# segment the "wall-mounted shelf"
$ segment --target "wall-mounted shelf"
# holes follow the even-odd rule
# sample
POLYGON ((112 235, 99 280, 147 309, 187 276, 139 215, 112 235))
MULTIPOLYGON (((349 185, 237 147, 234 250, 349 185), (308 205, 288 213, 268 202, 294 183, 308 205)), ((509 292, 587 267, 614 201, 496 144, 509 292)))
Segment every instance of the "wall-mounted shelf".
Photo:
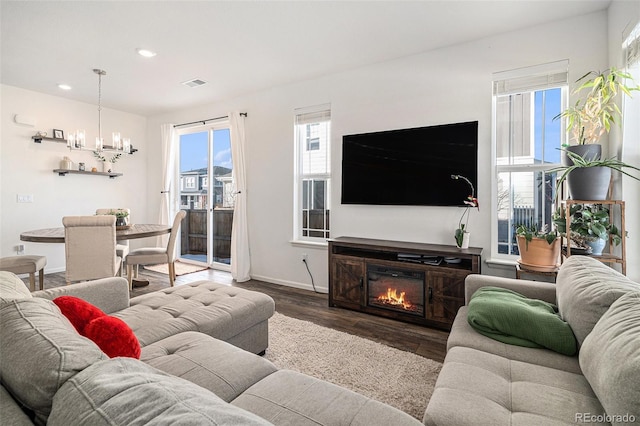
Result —
POLYGON ((43 139, 44 140, 54 142, 63 143, 67 143, 66 139, 62 138, 55 138, 43 136, 35 135, 37 136, 32 136, 32 140, 33 139, 35 143, 41 143, 43 139))
POLYGON ((81 174, 90 175, 107 176, 112 179, 116 177, 123 176, 123 174, 121 173, 96 172, 86 171, 72 170, 68 169, 55 169, 52 171, 60 176, 64 176, 67 174, 81 174))
MULTIPOLYGON (((35 143, 42 143, 43 140, 52 142, 61 143, 67 144, 67 140, 63 138, 55 138, 43 136, 36 135, 31 137, 35 143)), ((110 146, 105 145, 103 148, 104 151, 115 152, 124 152, 121 150, 117 150, 110 146)), ((76 150, 95 151, 95 149, 78 147, 69 147, 70 150, 76 150)), ((138 151, 138 149, 135 149, 131 144, 129 154, 132 154, 138 151)))

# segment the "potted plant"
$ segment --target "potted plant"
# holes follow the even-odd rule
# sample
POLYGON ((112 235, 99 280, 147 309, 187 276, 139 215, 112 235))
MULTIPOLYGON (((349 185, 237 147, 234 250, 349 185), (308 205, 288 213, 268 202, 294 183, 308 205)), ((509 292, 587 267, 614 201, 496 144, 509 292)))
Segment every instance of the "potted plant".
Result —
POLYGON ((516 227, 516 235, 519 253, 521 257, 518 262, 527 269, 548 272, 553 271, 557 269, 560 252, 560 242, 557 231, 548 231, 546 225, 542 229, 535 225, 520 225, 516 227))
POLYGON ((93 151, 94 157, 99 160, 102 164, 103 168, 103 172, 108 173, 115 173, 115 167, 114 165, 118 160, 121 157, 122 153, 117 153, 107 160, 107 159, 103 154, 103 152, 99 151, 93 151))
MULTIPOLYGON (((554 118, 566 118, 566 129, 570 134, 576 145, 565 147, 566 151, 574 153, 587 160, 596 160, 600 158, 602 149, 600 144, 598 143, 603 135, 610 132, 612 124, 619 124, 622 114, 616 102, 617 95, 621 92, 631 97, 632 91, 640 90, 640 86, 636 85, 631 75, 613 67, 609 70, 604 72, 591 71, 578 79, 579 86, 573 90, 573 94, 586 93, 586 98, 578 99, 575 104, 554 118)), ((571 159, 563 156, 563 165, 571 165, 571 159)))
MULTIPOLYGON (((616 246, 622 242, 622 236, 618 228, 610 220, 609 209, 600 204, 575 204, 570 206, 569 212, 570 236, 572 242, 579 248, 583 248, 588 253, 590 252, 595 255, 601 255, 608 239, 616 246)), ((559 208, 554 216, 553 220, 559 233, 564 236, 567 236, 566 228, 567 220, 564 209, 559 208)))
POLYGON ((562 172, 556 183, 556 194, 560 194, 560 188, 563 182, 567 180, 570 195, 573 200, 606 200, 611 176, 611 171, 614 170, 639 181, 640 178, 622 170, 626 167, 640 172, 640 168, 626 163, 614 158, 602 159, 588 159, 564 148, 564 150, 572 163, 550 170, 550 172, 562 172))
POLYGON ((128 223, 127 216, 128 218, 129 214, 126 210, 112 210, 107 213, 107 214, 116 216, 116 226, 126 226, 128 223))
POLYGON ((478 200, 475 196, 475 190, 473 185, 468 178, 461 175, 451 175, 451 179, 458 180, 463 180, 470 186, 471 193, 464 202, 465 208, 458 223, 458 227, 455 231, 454 236, 455 241, 458 248, 465 249, 469 247, 470 234, 468 230, 468 226, 469 212, 472 207, 479 209, 479 205, 478 200))

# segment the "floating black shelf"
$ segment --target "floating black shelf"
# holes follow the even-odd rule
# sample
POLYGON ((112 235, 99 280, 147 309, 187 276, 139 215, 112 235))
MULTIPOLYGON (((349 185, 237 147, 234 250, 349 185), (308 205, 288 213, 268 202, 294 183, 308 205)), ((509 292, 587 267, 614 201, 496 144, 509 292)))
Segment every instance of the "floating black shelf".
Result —
POLYGON ((121 173, 96 172, 86 171, 72 170, 66 169, 54 169, 53 172, 58 174, 60 176, 64 176, 69 173, 74 174, 81 174, 92 175, 107 176, 112 179, 116 177, 123 176, 123 174, 121 173))

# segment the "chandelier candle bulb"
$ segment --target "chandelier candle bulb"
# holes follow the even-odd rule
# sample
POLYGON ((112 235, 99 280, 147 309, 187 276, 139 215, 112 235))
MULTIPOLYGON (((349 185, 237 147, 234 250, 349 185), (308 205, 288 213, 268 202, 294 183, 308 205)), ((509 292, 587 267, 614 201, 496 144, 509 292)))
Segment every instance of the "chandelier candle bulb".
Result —
POLYGON ((76 131, 76 147, 83 148, 86 144, 86 134, 84 129, 81 129, 76 131))
POLYGON ((112 135, 112 144, 114 149, 119 150, 121 149, 121 137, 119 132, 113 132, 112 135))

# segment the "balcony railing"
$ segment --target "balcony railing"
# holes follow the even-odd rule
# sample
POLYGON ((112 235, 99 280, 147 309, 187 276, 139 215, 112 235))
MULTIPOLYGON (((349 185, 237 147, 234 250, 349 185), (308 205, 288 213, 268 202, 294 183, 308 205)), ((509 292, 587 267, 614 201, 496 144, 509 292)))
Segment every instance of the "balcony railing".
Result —
MULTIPOLYGON (((192 209, 187 211, 187 215, 182 223, 181 232, 181 254, 186 257, 195 258, 199 260, 206 261, 207 249, 207 209, 192 209)), ((231 234, 233 218, 233 209, 217 208, 212 211, 213 221, 213 228, 209 233, 213 240, 213 261, 228 264, 230 263, 230 258, 231 234)))

